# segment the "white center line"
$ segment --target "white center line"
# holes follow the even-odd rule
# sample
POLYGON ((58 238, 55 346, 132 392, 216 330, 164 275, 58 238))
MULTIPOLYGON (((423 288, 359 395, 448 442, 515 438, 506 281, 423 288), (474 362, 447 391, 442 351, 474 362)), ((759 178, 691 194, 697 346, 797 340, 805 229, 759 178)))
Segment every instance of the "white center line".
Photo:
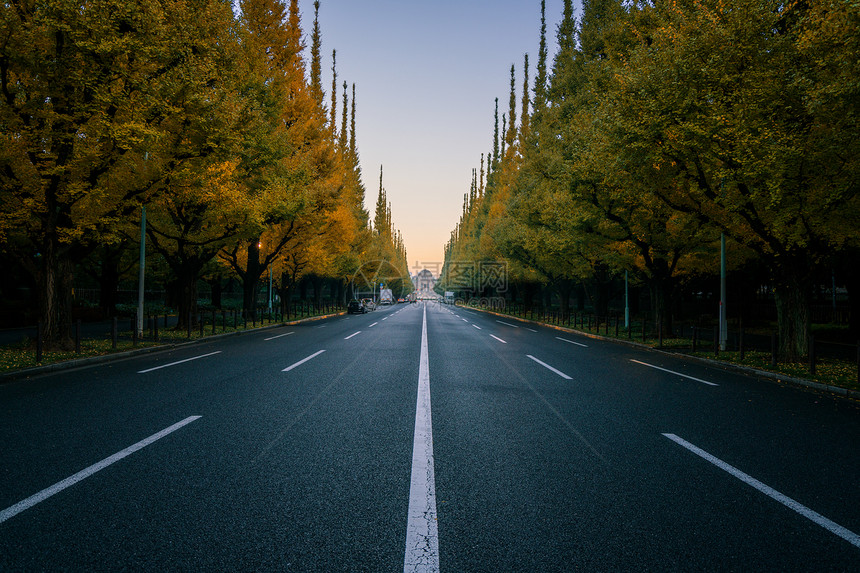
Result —
POLYGON ((361 333, 361 331, 357 331, 357 332, 350 335, 344 338, 344 340, 346 340, 350 339, 355 336, 356 336, 361 333))
POLYGON ((325 350, 321 350, 303 359, 284 369, 283 368, 283 372, 289 371, 299 366, 321 354, 325 352, 325 350))
POLYGON ((147 373, 156 370, 172 366, 206 357, 221 353, 221 351, 215 351, 207 354, 186 359, 163 365, 139 371, 137 372, 140 374, 147 373))
POLYGON ((531 355, 526 355, 531 359, 541 365, 560 376, 565 379, 570 380, 573 379, 566 374, 560 371, 545 363, 531 355))
POLYGON ((415 426, 413 446, 411 479, 404 567, 404 573, 420 572, 439 573, 439 554, 432 430, 429 378, 429 364, 426 311, 425 307, 423 316, 415 426))
POLYGON ((708 385, 713 386, 718 386, 718 384, 707 381, 684 374, 677 372, 653 365, 646 363, 633 359, 631 359, 632 362, 655 369, 669 373, 689 379, 708 385))
POLYGON ((0 512, 0 524, 12 517, 69 487, 139 450, 192 422, 200 418, 202 416, 191 416, 131 446, 101 461, 96 463, 61 481, 47 488, 0 512))
POLYGON ((777 491, 725 462, 681 438, 676 435, 664 433, 662 435, 673 441, 757 490, 807 518, 825 529, 847 541, 856 547, 860 547, 860 536, 828 519, 807 507, 777 491))
POLYGON ((497 320, 496 321, 496 322, 501 324, 515 328, 519 328, 519 326, 505 322, 497 320))
POLYGON ((369 324, 369 328, 374 326, 378 324, 378 320, 377 322, 375 322, 370 325, 369 324))
POLYGON ((482 330, 481 327, 478 326, 474 324, 472 324, 472 326, 479 330, 482 330))
POLYGON ((289 332, 284 334, 283 334, 264 339, 264 341, 268 341, 294 334, 294 332, 289 332))
POLYGON ((507 342, 498 337, 494 335, 490 334, 491 337, 502 343, 506 343, 507 342))
POLYGON ((570 340, 563 338, 559 337, 555 337, 556 339, 576 345, 583 347, 589 347, 585 344, 584 344, 570 340))

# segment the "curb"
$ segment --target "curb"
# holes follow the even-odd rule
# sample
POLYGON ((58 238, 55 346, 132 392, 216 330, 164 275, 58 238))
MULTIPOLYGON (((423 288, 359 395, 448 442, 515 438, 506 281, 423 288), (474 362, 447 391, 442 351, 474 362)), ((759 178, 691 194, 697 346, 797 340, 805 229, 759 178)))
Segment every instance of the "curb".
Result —
POLYGON ((168 343, 150 347, 137 349, 110 354, 77 359, 73 359, 40 366, 33 367, 0 374, 0 384, 17 380, 66 370, 70 370, 128 359, 141 355, 159 352, 165 352, 186 346, 215 341, 221 339, 253 333, 320 320, 344 314, 344 312, 330 314, 274 324, 234 332, 210 335, 190 341, 168 343))
POLYGON ((565 332, 574 333, 588 338, 621 344, 641 349, 698 362, 711 366, 752 375, 779 383, 786 383, 798 387, 826 392, 857 401, 860 401, 860 391, 825 384, 802 378, 794 377, 727 362, 664 350, 630 340, 608 337, 559 326, 502 314, 492 311, 469 307, 469 309, 497 316, 516 320, 565 332))

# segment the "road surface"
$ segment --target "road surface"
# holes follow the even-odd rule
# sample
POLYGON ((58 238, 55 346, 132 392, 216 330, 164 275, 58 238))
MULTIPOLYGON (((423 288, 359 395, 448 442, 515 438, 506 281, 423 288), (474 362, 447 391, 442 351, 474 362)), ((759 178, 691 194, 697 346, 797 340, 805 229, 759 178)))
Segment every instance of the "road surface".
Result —
POLYGON ((860 410, 853 404, 658 353, 436 303, 418 303, 193 344, 173 350, 0 385, 0 570, 534 571, 847 570, 860 568, 860 410))

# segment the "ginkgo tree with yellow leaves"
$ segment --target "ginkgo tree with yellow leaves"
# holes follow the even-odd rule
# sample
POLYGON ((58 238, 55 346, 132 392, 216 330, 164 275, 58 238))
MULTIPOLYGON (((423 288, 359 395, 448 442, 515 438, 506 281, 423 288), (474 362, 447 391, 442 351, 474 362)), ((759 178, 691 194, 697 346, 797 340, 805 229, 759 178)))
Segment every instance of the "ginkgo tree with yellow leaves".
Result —
POLYGON ((9 0, 0 9, 0 123, 4 145, 0 145, 0 235, 4 250, 34 277, 39 299, 39 317, 48 346, 69 346, 74 265, 100 244, 115 242, 129 218, 137 219, 140 205, 149 202, 166 189, 162 167, 173 173, 183 169, 187 161, 212 152, 211 146, 199 145, 188 155, 181 153, 168 157, 159 151, 177 147, 175 128, 190 107, 214 110, 221 96, 223 69, 229 69, 234 28, 230 4, 217 0, 119 2, 103 0, 93 2, 9 0))
POLYGON ((4 260, 13 258, 33 276, 40 299, 39 319, 49 345, 68 346, 75 266, 92 264, 97 247, 118 266, 117 250, 137 249, 141 208, 146 207, 149 263, 161 271, 169 302, 178 311, 180 329, 196 314, 198 280, 231 269, 243 282, 246 310, 253 309, 260 277, 273 270, 284 290, 309 273, 346 281, 361 264, 371 239, 355 140, 355 92, 353 87, 351 134, 347 135, 345 92, 341 134, 327 117, 319 75, 319 25, 314 20, 311 78, 306 78, 303 37, 297 1, 246 0, 235 14, 230 2, 219 0, 150 0, 136 3, 9 0, 0 11, 0 124, 4 141, 0 149, 0 244, 4 260))

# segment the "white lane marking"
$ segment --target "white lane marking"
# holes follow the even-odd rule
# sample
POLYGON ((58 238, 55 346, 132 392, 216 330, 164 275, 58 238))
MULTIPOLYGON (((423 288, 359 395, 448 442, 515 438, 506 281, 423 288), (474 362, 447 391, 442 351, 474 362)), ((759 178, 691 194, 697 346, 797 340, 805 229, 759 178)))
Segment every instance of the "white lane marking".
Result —
POLYGON ((474 324, 472 324, 472 326, 479 330, 482 330, 482 328, 474 324))
POLYGON ((325 350, 321 350, 303 359, 284 369, 281 371, 285 372, 289 371, 299 366, 321 354, 325 352, 325 350))
POLYGON ((506 341, 505 341, 498 337, 494 335, 490 334, 491 337, 499 341, 506 344, 506 341))
POLYGON ((420 572, 438 573, 439 567, 438 526, 437 521, 431 412, 429 377, 429 364, 426 311, 426 306, 423 316, 415 426, 413 446, 411 479, 404 567, 404 573, 420 572))
POLYGON ((319 326, 315 327, 318 329, 327 327, 327 325, 321 325, 319 326))
POLYGON ((571 380, 572 378, 566 374, 560 371, 545 363, 531 355, 527 355, 527 357, 555 373, 565 379, 571 380))
POLYGON ((99 471, 141 449, 192 422, 200 418, 202 416, 191 416, 141 441, 136 443, 109 457, 88 467, 69 477, 35 494, 0 512, 0 524, 18 514, 63 490, 83 480, 99 471))
POLYGON ((528 330, 532 332, 536 333, 539 331, 526 327, 525 326, 526 330, 528 330))
POLYGON ((374 326, 378 324, 378 320, 377 322, 375 322, 370 325, 369 324, 369 328, 374 326))
POLYGON ((464 318, 461 318, 464 322, 468 322, 468 319, 464 318))
POLYGON ((283 334, 264 339, 264 341, 268 341, 294 334, 294 332, 289 332, 284 334, 283 334))
POLYGON ((361 333, 361 331, 357 331, 357 332, 350 335, 344 338, 344 340, 346 340, 350 339, 355 336, 356 336, 361 333))
POLYGON ((707 381, 684 374, 670 370, 657 366, 646 363, 633 359, 631 359, 632 362, 655 369, 669 373, 689 379, 708 385, 713 386, 718 386, 718 384, 707 381))
POLYGON ((382 318, 383 322, 385 319, 386 321, 388 317, 386 317, 382 318))
POLYGON ((515 328, 519 328, 519 326, 505 322, 498 320, 496 320, 496 322, 501 324, 515 328))
POLYGON ((137 372, 140 374, 147 373, 156 370, 169 367, 183 363, 191 361, 221 353, 221 351, 216 351, 214 352, 186 359, 163 365, 139 371, 137 372))
POLYGON ((663 433, 664 436, 704 459, 762 493, 784 505, 855 546, 860 548, 860 536, 844 527, 837 524, 805 506, 781 493, 683 439, 673 434, 663 433))
POLYGON ((554 337, 557 339, 566 342, 583 347, 589 347, 585 344, 577 342, 567 339, 559 337, 554 337))

